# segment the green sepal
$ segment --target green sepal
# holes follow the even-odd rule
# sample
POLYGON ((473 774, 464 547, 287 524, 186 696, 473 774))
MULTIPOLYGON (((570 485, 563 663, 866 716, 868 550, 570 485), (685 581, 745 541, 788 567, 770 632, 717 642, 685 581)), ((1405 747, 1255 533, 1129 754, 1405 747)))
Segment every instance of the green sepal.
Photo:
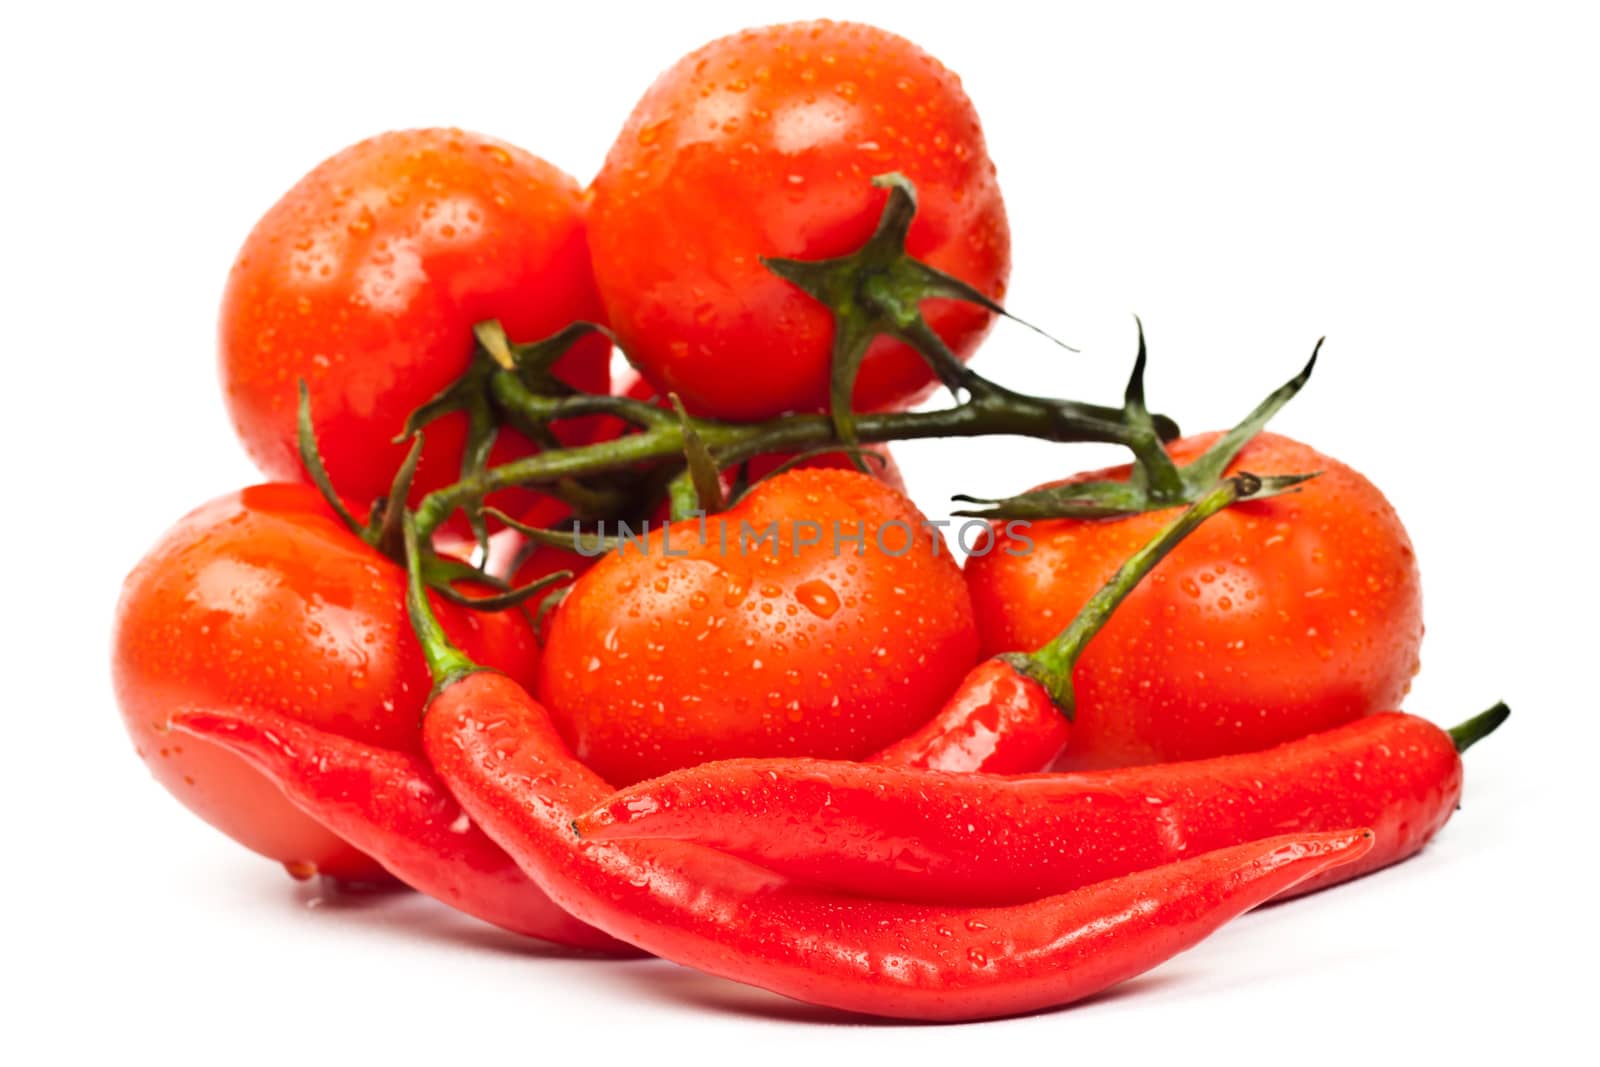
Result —
POLYGON ((510 586, 506 581, 464 561, 439 554, 430 549, 423 549, 421 553, 419 563, 424 584, 430 588, 437 590, 445 589, 457 582, 470 582, 484 585, 502 591, 510 590, 510 586))
POLYGON ((545 396, 571 395, 576 390, 555 376, 553 367, 577 343, 587 337, 598 334, 615 344, 615 336, 601 324, 577 320, 549 336, 534 342, 517 344, 510 342, 497 319, 477 323, 473 329, 479 344, 498 368, 511 371, 534 393, 545 396))
POLYGON ((545 645, 546 638, 545 629, 549 616, 570 594, 571 584, 555 588, 543 597, 532 615, 531 623, 535 640, 541 648, 545 645))
POLYGON ((670 400, 679 420, 692 497, 681 488, 681 483, 675 480, 672 486, 672 517, 677 520, 697 510, 709 514, 722 511, 726 505, 717 462, 692 422, 678 394, 671 393, 670 400))
MULTIPOLYGON (((466 372, 409 415, 401 435, 394 439, 396 443, 410 436, 416 436, 424 427, 449 414, 462 413, 468 425, 459 472, 463 482, 487 469, 489 456, 499 432, 499 423, 491 399, 490 382, 500 368, 492 346, 505 339, 497 324, 480 323, 473 328, 480 341, 466 372)), ((460 504, 479 550, 487 552, 487 531, 482 515, 483 497, 478 495, 460 504)))
MULTIPOLYGON (((485 320, 474 325, 473 332, 477 345, 467 370, 408 417, 399 441, 446 414, 461 413, 466 417, 468 426, 459 473, 461 482, 471 483, 488 468, 490 455, 501 431, 501 416, 494 402, 494 381, 499 374, 513 375, 530 396, 564 398, 577 392, 553 374, 554 365, 580 340, 595 333, 612 336, 604 327, 589 322, 576 322, 539 341, 522 344, 511 342, 499 320, 485 320)), ((488 551, 488 530, 484 512, 484 494, 475 494, 459 502, 480 553, 488 551)), ((516 418, 516 428, 546 449, 560 446, 546 421, 516 418)))
POLYGON ((623 544, 621 539, 574 529, 557 529, 537 527, 517 520, 497 509, 488 507, 486 513, 536 544, 572 551, 584 556, 598 556, 617 549, 623 544))
MULTIPOLYGON (((987 500, 961 495, 953 497, 958 501, 993 505, 989 508, 952 511, 953 516, 1003 520, 1018 519, 1041 520, 1059 518, 1090 519, 1116 518, 1181 505, 1169 503, 1153 505, 1144 490, 1130 482, 1092 481, 1044 488, 1008 498, 987 500)), ((1295 491, 1302 483, 1319 476, 1321 471, 1303 474, 1259 476, 1260 487, 1250 494, 1249 499, 1259 500, 1295 491)))
POLYGON ((508 610, 519 606, 534 596, 553 586, 571 581, 574 576, 570 570, 553 572, 525 585, 494 594, 482 596, 464 594, 447 585, 434 586, 434 591, 442 598, 457 605, 481 611, 491 612, 508 610))
POLYGON ((1310 379, 1325 338, 1319 338, 1307 363, 1296 375, 1268 396, 1243 420, 1217 440, 1202 456, 1188 464, 1184 472, 1186 478, 1195 484, 1208 484, 1219 479, 1241 450, 1265 427, 1269 420, 1299 392, 1310 379))
POLYGON ((298 383, 297 428, 297 445, 301 462, 314 486, 340 519, 351 531, 364 540, 368 538, 367 530, 348 509, 335 489, 319 451, 312 416, 307 383, 302 378, 298 383))
POLYGON ((391 558, 400 558, 404 550, 402 520, 424 444, 424 435, 419 431, 414 434, 411 446, 395 476, 388 494, 374 505, 364 537, 378 550, 391 558))
POLYGON ((1124 403, 1125 418, 1132 435, 1129 446, 1137 458, 1129 482, 1148 495, 1150 504, 1157 506, 1185 502, 1190 487, 1165 449, 1145 401, 1144 377, 1148 359, 1147 346, 1141 320, 1136 316, 1138 343, 1136 359, 1125 390, 1124 403))
POLYGON ((839 440, 851 445, 858 441, 853 408, 853 390, 862 363, 872 342, 881 336, 890 336, 915 348, 951 393, 983 390, 989 384, 965 367, 926 321, 920 306, 928 299, 953 299, 975 304, 995 314, 1010 317, 1001 305, 969 284, 914 258, 906 250, 906 242, 917 208, 915 186, 900 173, 874 176, 872 184, 889 192, 873 236, 859 249, 849 255, 814 261, 763 257, 763 265, 828 307, 835 322, 829 386, 830 411, 839 440))
POLYGON ((1148 497, 1143 487, 1130 482, 1094 481, 1048 487, 1005 498, 980 498, 958 493, 953 499, 958 502, 991 505, 987 507, 952 511, 953 516, 992 519, 1109 518, 1136 514, 1147 509, 1148 497))

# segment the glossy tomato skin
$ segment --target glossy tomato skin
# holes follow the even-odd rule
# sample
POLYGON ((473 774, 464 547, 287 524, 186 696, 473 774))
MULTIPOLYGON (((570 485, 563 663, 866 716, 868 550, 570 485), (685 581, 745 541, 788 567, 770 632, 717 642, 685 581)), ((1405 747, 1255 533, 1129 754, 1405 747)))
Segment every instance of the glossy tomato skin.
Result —
MULTIPOLYGON (((909 252, 1000 300, 1009 274, 1010 238, 1003 203, 975 110, 955 75, 910 42, 873 27, 848 23, 812 22, 769 27, 722 38, 680 60, 654 83, 633 111, 590 189, 590 241, 598 280, 611 325, 634 361, 659 388, 678 392, 692 412, 746 420, 825 407, 833 326, 828 310, 762 266, 759 257, 825 258, 852 252, 872 234, 887 195, 869 179, 896 170, 916 183, 920 208, 909 237, 909 252)), ((865 359, 855 390, 855 407, 868 410, 908 404, 929 392, 934 379, 919 356, 902 344, 879 339, 865 359)), ((990 324, 990 314, 967 304, 934 300, 923 307, 933 327, 961 358, 969 356, 990 324)))
MULTIPOLYGON (((138 751, 158 780, 196 814, 241 843, 306 877, 315 872, 354 882, 381 879, 382 868, 300 813, 264 778, 231 753, 167 730, 167 717, 178 706, 267 708, 350 738, 401 751, 420 752, 420 716, 432 683, 404 611, 404 571, 350 534, 311 487, 275 482, 220 497, 189 514, 169 531, 127 578, 118 609, 113 642, 113 679, 122 716, 138 751)), ((531 683, 538 652, 525 616, 518 613, 474 613, 434 599, 446 630, 475 658, 531 683)))
MULTIPOLYGON (((1263 475, 1324 472, 1297 493, 1235 505, 1191 533, 1128 598, 1087 648, 1074 673, 1076 716, 1061 767, 1087 769, 1202 758, 1265 748, 1399 705, 1417 669, 1423 629, 1419 573, 1411 543, 1395 511, 1375 486, 1349 467, 1291 439, 1264 432, 1245 448, 1231 468, 1263 475)), ((1174 516, 1169 510, 1110 521, 1037 520, 1024 532, 1033 549, 1002 535, 994 552, 969 558, 965 570, 986 654, 1036 648, 1053 637, 1117 567, 1174 516)), ((1176 441, 1170 451, 1181 462, 1199 455, 1215 434, 1176 441)), ((1070 478, 1126 478, 1127 467, 1070 478)))
POLYGON ((742 756, 801 755, 859 759, 909 732, 930 717, 976 659, 977 640, 965 586, 948 549, 904 495, 856 471, 810 469, 788 472, 758 486, 734 508, 709 520, 704 541, 694 520, 652 531, 648 554, 632 549, 608 555, 579 579, 549 622, 538 690, 578 756, 610 781, 626 784, 705 760, 742 756), (757 532, 773 521, 780 525, 776 556, 765 543, 740 552, 741 522, 757 532), (836 521, 844 533, 865 530, 866 554, 845 542, 835 555, 831 532, 836 521), (802 521, 816 522, 824 533, 818 545, 797 546, 795 533, 812 536, 802 521), (728 549, 723 552, 718 518, 727 521, 728 549), (889 553, 876 547, 880 527, 889 553))
MULTIPOLYGON (((317 166, 265 214, 245 242, 228 277, 218 330, 221 379, 230 416, 251 457, 271 479, 303 480, 296 445, 297 382, 308 382, 321 453, 339 493, 362 507, 386 492, 405 450, 391 442, 409 414, 466 370, 473 347, 472 325, 497 317, 514 341, 536 341, 579 319, 598 321, 603 315, 589 264, 580 188, 572 177, 514 146, 460 130, 423 129, 385 133, 352 146, 317 166)), ((458 477, 466 420, 456 413, 430 425, 411 500, 458 477)), ((609 344, 594 336, 578 344, 556 367, 563 378, 585 390, 606 391, 609 344)), ((505 430, 491 460, 499 463, 536 450, 525 438, 505 430)))

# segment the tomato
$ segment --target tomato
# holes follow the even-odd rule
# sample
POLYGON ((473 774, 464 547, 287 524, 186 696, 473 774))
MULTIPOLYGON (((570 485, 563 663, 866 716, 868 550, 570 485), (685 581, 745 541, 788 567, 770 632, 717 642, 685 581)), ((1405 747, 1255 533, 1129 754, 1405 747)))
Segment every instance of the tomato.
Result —
MULTIPOLYGON (((125 723, 139 753, 159 781, 196 814, 243 844, 305 876, 317 872, 354 882, 381 878, 381 868, 292 807, 277 789, 235 755, 167 731, 167 717, 175 707, 244 705, 280 711, 315 726, 383 747, 420 753, 420 717, 430 686, 428 671, 406 618, 404 570, 349 533, 313 488, 292 484, 266 484, 218 498, 188 515, 169 531, 127 578, 118 608, 113 647, 114 685, 125 723)), ((527 620, 519 613, 480 614, 435 601, 447 631, 474 657, 531 683, 537 652, 527 620)))
POLYGON ((794 470, 765 481, 728 511, 707 521, 704 540, 694 520, 652 530, 645 552, 625 547, 606 556, 578 580, 549 622, 538 690, 577 755, 610 781, 626 784, 705 760, 739 756, 863 757, 926 721, 975 661, 977 639, 964 582, 941 537, 902 494, 854 470, 794 470), (832 532, 863 535, 864 551, 832 532), (777 523, 776 542, 757 540, 771 523, 777 523))
MULTIPOLYGON (((588 262, 580 189, 574 179, 524 151, 487 137, 455 130, 427 129, 382 134, 342 151, 313 170, 268 211, 248 237, 229 275, 220 316, 220 368, 230 417, 254 462, 274 480, 303 479, 296 443, 297 382, 308 381, 321 453, 339 493, 363 506, 387 491, 405 450, 392 442, 408 415, 465 371, 474 345, 472 325, 496 317, 515 341, 540 340, 577 319, 597 320, 603 315, 588 262)), ((466 426, 465 415, 451 414, 430 425, 411 500, 458 477, 466 426)), ((558 373, 582 389, 605 392, 608 380, 608 343, 596 336, 581 342, 557 364, 558 373)), ((533 451, 535 446, 513 431, 503 431, 490 461, 499 463, 533 451)), ((526 506, 532 496, 513 493, 509 506, 526 506)))
MULTIPOLYGON (((1062 766, 1076 770, 1191 759, 1262 749, 1399 705, 1416 671, 1423 629, 1418 569, 1410 541, 1394 510, 1373 484, 1343 463, 1283 436, 1263 432, 1247 445, 1229 468, 1263 475, 1324 472, 1296 493, 1233 505, 1189 535, 1124 602, 1083 654, 1074 673, 1076 716, 1062 766)), ((1170 510, 1115 520, 1036 520, 1017 537, 1000 536, 990 552, 969 557, 966 570, 985 653, 1032 649, 1052 638, 1119 565, 1172 518, 1170 510)), ((1175 441, 1170 450, 1179 463, 1199 455, 1216 434, 1175 441)), ((1127 478, 1127 466, 1068 479, 1127 478)))
MULTIPOLYGON (((738 420, 825 407, 833 327, 829 311, 764 267, 758 257, 825 258, 852 252, 872 234, 888 194, 870 185, 872 177, 897 170, 916 183, 920 207, 907 242, 910 253, 1000 300, 1010 270, 1009 233, 1001 197, 975 110, 953 74, 910 42, 872 26, 815 21, 753 30, 720 39, 683 58, 652 85, 627 121, 590 190, 589 227, 596 276, 612 328, 636 365, 660 388, 678 392, 691 411, 738 420)), ((859 410, 904 405, 927 395, 934 379, 919 355, 900 343, 880 338, 865 357, 853 398, 859 410)), ((961 358, 969 356, 990 324, 990 314, 968 304, 933 300, 924 309, 932 326, 961 358)))

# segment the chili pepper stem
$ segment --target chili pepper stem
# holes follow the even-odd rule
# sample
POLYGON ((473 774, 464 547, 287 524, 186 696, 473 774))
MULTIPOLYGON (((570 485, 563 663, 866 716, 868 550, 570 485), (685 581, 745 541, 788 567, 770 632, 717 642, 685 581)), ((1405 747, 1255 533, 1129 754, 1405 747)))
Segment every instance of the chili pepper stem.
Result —
POLYGON ((452 643, 441 625, 428 600, 422 574, 422 562, 415 516, 407 510, 402 519, 403 538, 408 579, 406 605, 412 628, 417 637, 436 688, 444 686, 466 675, 483 669, 452 643))
POLYGON ((1458 753, 1463 753, 1474 744, 1495 731, 1510 716, 1510 708, 1503 702, 1498 702, 1494 706, 1446 731, 1450 736, 1458 753))
POLYGON ((1154 538, 1128 559, 1052 641, 1031 653, 1012 653, 1004 657, 1013 667, 1041 683, 1070 721, 1074 713, 1072 670, 1087 644, 1141 580, 1194 529, 1238 500, 1254 495, 1264 485, 1260 477, 1243 471, 1219 483, 1178 516, 1154 538))

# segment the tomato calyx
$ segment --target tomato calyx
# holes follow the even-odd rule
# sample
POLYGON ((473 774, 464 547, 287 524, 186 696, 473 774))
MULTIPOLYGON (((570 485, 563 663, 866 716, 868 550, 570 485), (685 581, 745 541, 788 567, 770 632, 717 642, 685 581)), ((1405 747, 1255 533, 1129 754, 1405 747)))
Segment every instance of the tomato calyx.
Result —
MULTIPOLYGON (((581 321, 572 323, 550 336, 531 343, 512 343, 499 320, 487 320, 473 325, 475 348, 466 372, 409 415, 394 444, 413 438, 430 423, 447 414, 462 413, 469 424, 459 472, 464 483, 480 477, 487 468, 490 455, 504 423, 547 450, 562 447, 551 428, 556 409, 553 402, 582 394, 554 374, 554 366, 579 342, 592 335, 612 336, 602 325, 581 321), (495 392, 510 389, 522 403, 510 407, 498 404, 495 392)), ((551 493, 579 511, 602 510, 610 503, 604 490, 593 489, 569 477, 549 487, 551 493)), ((480 552, 486 553, 489 533, 484 512, 486 493, 465 499, 460 506, 480 552)))
MULTIPOLYGON (((987 498, 960 494, 954 500, 987 506, 955 511, 953 515, 997 520, 1071 518, 1115 518, 1196 503, 1205 497, 1238 454, 1309 381, 1324 341, 1319 338, 1307 363, 1296 375, 1270 394, 1247 417, 1217 439, 1201 456, 1180 468, 1167 452, 1157 426, 1145 407, 1144 376, 1147 360, 1147 348, 1142 323, 1138 323, 1138 352, 1125 394, 1124 416, 1131 430, 1128 446, 1136 457, 1129 479, 1082 481, 1041 488, 1005 498, 987 498)), ((1250 495, 1256 500, 1291 491, 1317 472, 1302 474, 1265 476, 1250 495)))
MULTIPOLYGON (((366 522, 359 521, 335 490, 318 448, 307 385, 300 381, 297 420, 297 440, 302 464, 314 487, 353 535, 390 559, 405 567, 413 557, 405 541, 405 528, 415 519, 405 506, 425 439, 421 429, 411 431, 412 443, 388 493, 373 503, 366 522)), ((423 584, 451 603, 484 611, 499 611, 514 607, 553 585, 571 579, 571 571, 557 571, 518 588, 467 562, 439 554, 431 548, 414 554, 423 584), (457 583, 473 584, 497 590, 489 595, 468 595, 455 588, 457 583)))
POLYGON ((1073 669, 1088 644, 1142 579, 1193 530, 1237 501, 1285 491, 1291 486, 1279 484, 1286 481, 1296 485, 1316 475, 1300 475, 1271 479, 1241 471, 1214 484, 1158 534, 1124 562, 1109 580, 1088 600, 1065 629, 1044 646, 1030 653, 1007 653, 1000 657, 1018 671, 1042 684, 1069 722, 1074 716, 1073 669))
MULTIPOLYGON (((872 184, 889 192, 875 231, 863 246, 848 255, 820 260, 762 257, 762 265, 829 308, 835 325, 830 371, 830 412, 839 440, 851 445, 858 441, 852 398, 856 379, 871 342, 884 335, 899 340, 918 352, 952 395, 993 395, 1001 389, 972 371, 953 353, 923 315, 921 305, 926 300, 943 298, 969 302, 995 314, 1021 322, 993 299, 966 282, 910 256, 905 247, 917 206, 915 185, 903 175, 893 172, 871 178, 872 184)), ((866 472, 856 452, 857 467, 866 472)), ((1078 350, 1049 338, 1070 351, 1078 350)))

